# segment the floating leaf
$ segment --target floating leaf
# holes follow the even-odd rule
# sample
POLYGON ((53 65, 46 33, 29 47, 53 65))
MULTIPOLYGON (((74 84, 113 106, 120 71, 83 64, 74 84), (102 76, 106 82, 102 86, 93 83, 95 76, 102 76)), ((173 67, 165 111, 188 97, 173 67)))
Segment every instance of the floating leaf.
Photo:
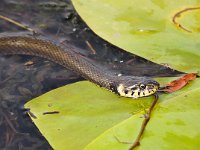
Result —
MULTIPOLYGON (((168 94, 161 96, 159 102, 153 112, 151 119, 146 128, 143 137, 140 142, 141 145, 137 148, 143 150, 149 149, 147 150, 163 149, 161 150, 178 149, 185 149, 190 150, 198 149, 200 141, 200 129, 199 127, 200 121, 199 117, 200 113, 200 98, 199 100, 200 92, 200 81, 196 82, 193 82, 192 86, 187 86, 181 91, 172 94, 168 94)), ((105 132, 88 145, 84 150, 91 150, 95 149, 102 150, 126 150, 130 148, 136 137, 138 133, 141 126, 142 115, 135 115, 130 118, 122 122, 110 129, 105 132)))
POLYGON ((191 31, 191 33, 183 30, 175 24, 173 22, 173 17, 179 12, 187 8, 196 7, 200 6, 200 0, 186 0, 178 1, 158 0, 142 0, 138 1, 128 0, 117 0, 119 1, 111 0, 72 0, 73 4, 81 17, 93 31, 101 37, 115 45, 119 46, 119 47, 157 63, 167 64, 173 68, 185 72, 196 72, 200 71, 199 61, 200 57, 199 46, 200 48, 200 9, 185 12, 176 18, 179 23, 191 31))
POLYGON ((180 78, 173 81, 172 81, 160 89, 160 91, 168 92, 169 93, 174 92, 178 90, 179 90, 185 86, 189 83, 189 81, 195 80, 197 75, 196 73, 189 73, 191 74, 187 74, 181 77, 180 78))
POLYGON ((129 98, 122 98, 104 89, 100 88, 93 84, 86 81, 73 84, 62 87, 47 93, 33 100, 28 102, 25 106, 26 108, 30 108, 30 110, 37 119, 32 118, 34 122, 41 132, 49 142, 54 149, 82 149, 88 144, 95 138, 106 130, 112 127, 122 121, 130 117, 134 114, 142 110, 147 108, 151 102, 151 98, 146 98, 138 100, 133 100, 129 98))

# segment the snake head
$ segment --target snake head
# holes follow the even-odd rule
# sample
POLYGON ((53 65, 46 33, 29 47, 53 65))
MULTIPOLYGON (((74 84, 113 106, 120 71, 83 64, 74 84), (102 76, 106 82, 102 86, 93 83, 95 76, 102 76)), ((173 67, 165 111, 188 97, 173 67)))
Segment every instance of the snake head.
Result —
POLYGON ((153 94, 157 91, 159 87, 159 83, 154 80, 153 80, 149 78, 144 77, 140 77, 124 76, 120 83, 118 83, 118 85, 116 89, 118 94, 121 96, 135 98, 143 97, 148 96, 153 94))

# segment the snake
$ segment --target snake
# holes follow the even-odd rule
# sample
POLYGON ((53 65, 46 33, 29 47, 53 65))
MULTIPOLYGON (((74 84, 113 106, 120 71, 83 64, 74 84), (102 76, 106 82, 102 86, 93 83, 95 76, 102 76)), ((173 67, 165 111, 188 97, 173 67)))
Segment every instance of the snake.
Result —
POLYGON ((0 55, 27 55, 36 56, 47 59, 64 67, 71 70, 86 79, 95 84, 121 96, 135 99, 137 98, 144 97, 152 95, 156 93, 159 87, 159 83, 151 78, 142 76, 137 76, 125 75, 119 76, 110 70, 107 70, 102 67, 93 63, 85 57, 83 57, 78 53, 73 50, 70 45, 68 46, 64 46, 57 41, 41 37, 42 36, 36 36, 28 34, 24 35, 18 34, 6 34, 0 33, 0 55))

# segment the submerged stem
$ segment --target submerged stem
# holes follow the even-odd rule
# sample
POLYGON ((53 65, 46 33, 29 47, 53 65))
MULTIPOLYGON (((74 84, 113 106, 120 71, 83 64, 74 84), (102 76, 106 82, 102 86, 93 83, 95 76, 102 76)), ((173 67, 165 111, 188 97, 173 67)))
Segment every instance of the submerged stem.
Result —
POLYGON ((158 100, 158 95, 157 94, 153 95, 155 96, 155 98, 146 114, 144 115, 144 119, 142 123, 142 126, 141 126, 139 134, 138 134, 136 139, 135 140, 133 144, 129 149, 129 150, 133 150, 135 148, 140 145, 140 140, 143 134, 148 122, 149 122, 152 111, 158 100))

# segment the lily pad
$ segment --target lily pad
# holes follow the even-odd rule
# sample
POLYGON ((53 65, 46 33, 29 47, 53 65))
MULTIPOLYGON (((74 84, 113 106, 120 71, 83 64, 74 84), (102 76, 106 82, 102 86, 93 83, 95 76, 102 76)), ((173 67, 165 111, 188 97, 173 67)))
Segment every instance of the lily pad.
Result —
MULTIPOLYGON (((153 112, 153 114, 149 123, 141 140, 141 145, 137 148, 143 150, 149 149, 148 150, 160 149, 164 150, 175 149, 185 149, 190 150, 198 149, 200 145, 200 131, 199 127, 200 121, 199 117, 200 113, 200 98, 199 100, 200 92, 200 81, 198 80, 197 82, 193 82, 192 86, 185 87, 183 90, 176 93, 170 95, 166 94, 161 96, 159 102, 153 112)), ((85 150, 101 149, 108 150, 122 150, 129 149, 134 141, 138 133, 141 126, 141 122, 142 118, 141 114, 137 114, 122 122, 110 129, 105 132, 88 145, 85 150)))
MULTIPOLYGON (((142 123, 143 119, 144 110, 148 108, 152 101, 151 97, 134 100, 129 98, 122 98, 114 94, 87 81, 84 81, 62 87, 47 93, 29 102, 25 106, 26 108, 30 108, 31 112, 38 118, 36 119, 32 118, 34 122, 41 132, 49 142, 54 149, 83 149, 85 146, 85 149, 126 149, 130 147, 130 144, 125 144, 121 142, 133 142, 138 133, 142 123), (47 114, 47 113, 56 112, 55 114, 47 114)), ((198 80, 188 85, 181 90, 174 93, 161 95, 152 117, 146 129, 141 142, 142 146, 140 146, 141 149, 150 147, 159 149, 177 147, 183 149, 186 147, 194 148, 198 146, 200 131, 198 128, 200 121, 198 117, 200 114, 200 107, 198 99, 200 91, 200 83, 198 80), (152 145, 156 140, 159 144, 152 145)), ((167 78, 165 79, 161 79, 160 82, 168 82, 173 79, 167 78)))
POLYGON ((114 94, 87 81, 81 82, 65 86, 49 92, 43 95, 28 102, 25 106, 26 108, 30 108, 30 111, 35 115, 36 119, 32 118, 34 122, 41 132, 49 142, 51 146, 55 149, 77 149, 75 150, 82 149, 94 139, 102 133, 120 122, 130 117, 134 114, 149 107, 152 98, 146 98, 138 100, 134 100, 127 98, 122 98, 114 94))
POLYGON ((177 16, 176 21, 192 32, 188 32, 182 29, 173 23, 173 17, 179 12, 185 9, 200 6, 200 0, 191 0, 173 1, 169 2, 168 0, 142 0, 138 1, 128 0, 117 0, 119 1, 111 0, 72 0, 73 3, 77 11, 82 18, 93 31, 101 37, 113 44, 121 48, 157 63, 164 63, 169 65, 173 68, 185 72, 196 72, 200 71, 199 61, 200 57, 200 39, 199 41, 200 33, 200 9, 183 13, 179 16, 177 16))

